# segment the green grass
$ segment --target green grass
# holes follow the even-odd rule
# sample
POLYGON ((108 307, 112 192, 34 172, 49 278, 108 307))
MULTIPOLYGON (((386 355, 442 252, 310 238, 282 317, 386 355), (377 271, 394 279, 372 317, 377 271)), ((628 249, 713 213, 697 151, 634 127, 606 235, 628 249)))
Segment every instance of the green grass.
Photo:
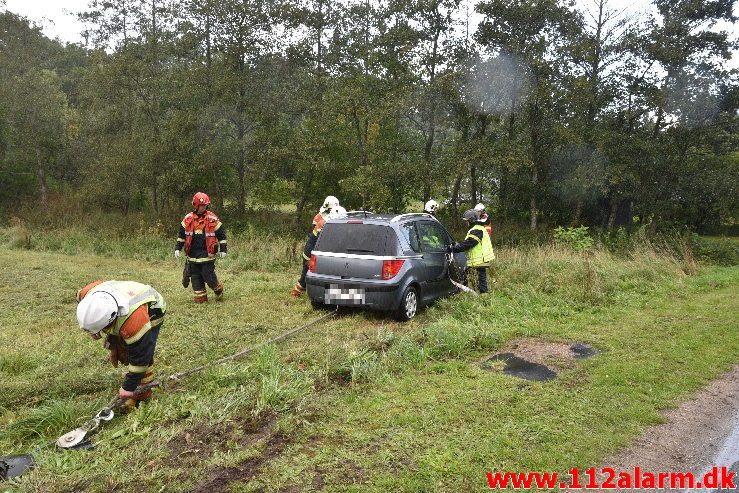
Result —
MULTIPOLYGON (((246 358, 199 373, 166 390, 133 414, 113 421, 97 434, 95 452, 46 450, 36 454, 41 466, 7 487, 15 491, 190 491, 220 470, 232 491, 478 491, 484 488, 484 473, 489 470, 556 470, 592 466, 660 418, 659 410, 672 406, 739 360, 738 267, 702 267, 691 277, 685 261, 638 248, 623 258, 598 250, 588 257, 552 247, 498 250, 491 295, 478 298, 460 295, 429 308, 410 324, 400 324, 374 313, 350 312, 246 358), (519 336, 558 341, 584 341, 606 352, 563 371, 555 381, 531 384, 481 369, 477 361, 519 336)), ((4 342, 0 349, 0 454, 23 453, 79 425, 112 396, 123 372, 107 365, 103 348, 76 329, 74 292, 92 279, 133 279, 154 285, 167 299, 170 308, 160 337, 156 367, 160 377, 195 366, 269 339, 316 316, 305 299, 293 300, 287 296, 300 268, 290 252, 254 235, 234 235, 231 254, 217 268, 226 286, 226 301, 194 306, 190 291, 180 287, 181 265, 169 258, 169 242, 101 241, 99 251, 89 249, 94 241, 75 230, 34 236, 35 251, 14 249, 1 252, 0 293, 8 309, 0 311, 4 342)))

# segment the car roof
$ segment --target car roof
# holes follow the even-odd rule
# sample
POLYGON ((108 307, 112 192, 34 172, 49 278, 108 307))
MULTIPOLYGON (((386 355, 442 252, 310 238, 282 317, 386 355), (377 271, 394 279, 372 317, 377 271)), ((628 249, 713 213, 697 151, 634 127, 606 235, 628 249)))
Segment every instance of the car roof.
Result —
POLYGON ((386 214, 378 214, 367 212, 366 216, 362 210, 358 212, 350 212, 348 217, 337 219, 332 219, 326 222, 328 223, 347 223, 353 221, 360 221, 365 224, 390 225, 397 223, 405 222, 409 220, 430 219, 436 221, 436 218, 427 213, 386 214))

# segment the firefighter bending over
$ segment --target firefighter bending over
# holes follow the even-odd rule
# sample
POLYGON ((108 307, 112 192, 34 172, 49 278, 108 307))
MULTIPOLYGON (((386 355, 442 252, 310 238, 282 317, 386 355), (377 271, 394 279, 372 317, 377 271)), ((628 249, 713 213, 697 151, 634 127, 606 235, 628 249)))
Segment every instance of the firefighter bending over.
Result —
POLYGON ((80 327, 96 340, 106 335, 104 347, 110 351, 109 359, 115 368, 121 363, 129 367, 117 395, 124 400, 123 411, 127 412, 137 407, 140 402, 149 399, 152 393, 151 389, 136 395, 135 390, 154 381, 153 363, 157 341, 166 310, 165 300, 155 289, 148 285, 132 281, 94 281, 77 291, 77 318, 80 327))

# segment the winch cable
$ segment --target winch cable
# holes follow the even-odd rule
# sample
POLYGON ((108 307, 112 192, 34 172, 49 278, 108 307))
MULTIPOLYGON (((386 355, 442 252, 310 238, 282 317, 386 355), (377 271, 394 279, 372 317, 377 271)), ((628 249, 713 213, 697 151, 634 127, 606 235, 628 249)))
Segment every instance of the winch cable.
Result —
POLYGON ((170 375, 166 380, 176 381, 190 375, 201 371, 242 357, 260 348, 286 339, 316 324, 337 314, 338 308, 337 309, 307 323, 299 327, 291 329, 273 338, 250 347, 232 355, 224 357, 206 364, 177 373, 170 375))
POLYGON ((449 256, 447 262, 447 273, 452 284, 463 292, 471 294, 474 296, 478 296, 478 293, 474 290, 454 280, 452 276, 452 265, 455 261, 454 258, 454 254, 448 253, 449 256))
MULTIPOLYGON (((249 347, 236 353, 205 364, 203 365, 170 375, 166 380, 171 381, 178 381, 186 377, 212 367, 240 358, 265 346, 279 342, 289 338, 325 320, 334 316, 338 313, 338 306, 336 309, 303 325, 289 330, 275 337, 249 347)), ((89 426, 88 434, 97 429, 101 421, 106 421, 109 419, 99 419, 102 412, 114 410, 121 399, 116 398, 107 406, 99 411, 96 416, 90 419, 78 429, 89 426)), ((53 445, 58 443, 58 439, 43 443, 35 448, 30 453, 32 456, 53 445)), ((161 382, 157 381, 140 390, 144 391, 151 388, 163 386, 161 382)))

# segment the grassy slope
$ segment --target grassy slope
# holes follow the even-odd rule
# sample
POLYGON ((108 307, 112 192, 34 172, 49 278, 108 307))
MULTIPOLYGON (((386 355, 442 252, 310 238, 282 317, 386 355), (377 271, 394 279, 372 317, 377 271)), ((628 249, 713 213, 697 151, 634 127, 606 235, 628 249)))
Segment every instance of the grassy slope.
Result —
POLYGON ((680 397, 706 383, 713 376, 727 369, 730 362, 739 363, 739 306, 736 295, 736 273, 714 273, 725 281, 725 287, 700 289, 701 279, 673 299, 659 299, 639 312, 626 309, 595 315, 589 313, 550 324, 546 329, 546 338, 590 341, 609 352, 563 372, 557 380, 545 383, 524 382, 481 370, 471 358, 429 364, 378 387, 347 394, 325 395, 315 413, 323 417, 304 434, 303 443, 283 455, 264 475, 266 485, 300 484, 300 481, 276 481, 287 471, 303 470, 308 480, 319 472, 327 483, 337 482, 350 491, 484 491, 486 471, 560 470, 598 465, 605 456, 637 434, 643 426, 661 421, 657 410, 675 404, 680 397), (361 480, 372 487, 348 487, 361 480), (362 472, 347 477, 346 470, 362 472))
MULTIPOLYGON (((581 259, 548 250, 526 255, 509 250, 500 256, 495 295, 480 300, 460 296, 431 308, 412 324, 400 325, 370 314, 351 314, 329 322, 277 348, 265 349, 253 358, 210 370, 161 395, 139 412, 110 424, 98 435, 95 453, 47 451, 37 454, 43 465, 13 486, 19 491, 110 490, 190 491, 217 466, 237 466, 261 455, 266 446, 271 461, 257 461, 256 479, 230 482, 233 491, 293 489, 359 490, 355 483, 375 491, 467 491, 483 489, 485 470, 563 469, 597 464, 599 459, 660 418, 657 413, 739 360, 737 268, 706 268, 696 277, 684 278, 677 264, 646 255, 627 263, 599 254, 591 260, 595 280, 588 281, 581 259), (475 361, 520 335, 589 342, 608 352, 562 373, 557 380, 543 384, 523 382, 480 370, 475 361), (245 428, 233 425, 276 412, 280 418, 274 426, 286 437, 278 449, 267 439, 243 442, 245 428), (198 460, 170 458, 172 446, 183 442, 198 460), (203 429, 203 444, 182 439, 203 429)), ((5 268, 0 274, 0 295, 11 309, 0 312, 4 344, 0 349, 0 427, 0 451, 19 454, 71 428, 104 404, 119 381, 115 370, 106 365, 102 348, 75 329, 73 292, 91 278, 130 278, 153 284, 167 297, 171 309, 160 339, 158 371, 166 375, 269 338, 314 316, 306 301, 289 301, 285 295, 295 277, 294 269, 248 270, 238 261, 224 262, 220 271, 227 287, 228 302, 197 307, 190 303, 190 292, 179 287, 179 272, 172 263, 15 251, 0 253, 5 268)))

